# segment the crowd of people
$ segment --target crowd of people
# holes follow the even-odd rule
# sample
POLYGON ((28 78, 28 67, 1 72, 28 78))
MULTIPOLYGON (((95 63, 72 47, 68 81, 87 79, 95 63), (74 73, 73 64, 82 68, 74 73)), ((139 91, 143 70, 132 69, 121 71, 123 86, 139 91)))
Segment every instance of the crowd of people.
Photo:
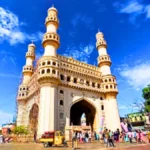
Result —
POLYGON ((112 130, 104 129, 105 130, 101 133, 100 134, 95 132, 94 133, 90 132, 74 132, 73 136, 73 140, 75 140, 79 142, 80 143, 86 143, 94 141, 94 140, 99 141, 100 141, 106 145, 106 147, 115 147, 115 144, 113 143, 121 143, 125 142, 136 143, 142 144, 146 143, 150 143, 150 131, 139 130, 135 130, 127 132, 120 131, 118 128, 115 132, 110 131, 112 130))
POLYGON ((104 141, 104 144, 105 142, 107 147, 109 146, 113 146, 114 148, 114 142, 126 142, 144 144, 145 143, 150 143, 150 131, 146 131, 142 130, 143 131, 139 130, 136 130, 130 131, 126 133, 127 132, 120 132, 118 128, 115 132, 113 132, 109 130, 105 129, 102 135, 102 137, 104 141))

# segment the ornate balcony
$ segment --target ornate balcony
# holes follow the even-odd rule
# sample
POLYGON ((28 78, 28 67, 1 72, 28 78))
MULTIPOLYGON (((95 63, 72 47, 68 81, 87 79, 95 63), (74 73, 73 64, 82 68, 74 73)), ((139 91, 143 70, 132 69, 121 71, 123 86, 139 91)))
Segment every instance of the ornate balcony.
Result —
POLYGON ((58 34, 56 33, 48 33, 50 32, 46 33, 45 34, 43 38, 43 42, 42 43, 44 48, 46 45, 50 45, 48 44, 55 46, 57 49, 60 45, 60 38, 58 34))

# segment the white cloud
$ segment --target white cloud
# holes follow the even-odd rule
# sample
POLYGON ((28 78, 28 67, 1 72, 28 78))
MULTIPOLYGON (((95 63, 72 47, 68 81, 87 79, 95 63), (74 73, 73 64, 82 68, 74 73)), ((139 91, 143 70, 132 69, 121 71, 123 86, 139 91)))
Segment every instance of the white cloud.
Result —
POLYGON ((0 8, 0 42, 2 42, 6 40, 7 41, 12 45, 19 43, 23 43, 27 40, 32 40, 36 41, 41 40, 41 35, 42 33, 40 32, 35 33, 37 34, 28 34, 26 33, 21 29, 22 27, 25 23, 19 21, 18 17, 15 14, 8 10, 1 7, 0 8))
POLYGON ((148 5, 145 7, 145 11, 147 15, 147 18, 150 18, 150 5, 148 5))
POLYGON ((129 21, 133 23, 136 21, 137 17, 143 14, 145 14, 145 18, 149 19, 150 17, 150 5, 147 5, 142 3, 137 0, 128 0, 128 2, 124 4, 119 3, 121 2, 114 3, 115 9, 116 7, 119 13, 128 14, 129 16, 129 21))
POLYGON ((3 112, 5 111, 0 110, 0 126, 3 124, 7 123, 12 122, 13 116, 11 113, 3 112))
POLYGON ((127 81, 129 85, 130 85, 137 90, 143 88, 143 87, 148 85, 149 83, 150 85, 150 62, 144 62, 143 60, 143 62, 133 65, 132 67, 127 64, 123 65, 121 66, 123 67, 119 67, 118 72, 119 70, 119 74, 124 78, 122 79, 126 79, 124 80, 127 81))
POLYGON ((130 1, 128 4, 123 7, 122 8, 120 11, 122 13, 130 13, 128 14, 133 13, 143 13, 144 7, 145 6, 135 1, 130 1))
POLYGON ((86 46, 80 45, 79 47, 73 46, 72 45, 67 47, 67 49, 63 55, 67 57, 73 57, 75 59, 79 60, 83 62, 88 63, 90 56, 93 51, 95 47, 91 44, 90 44, 86 46))

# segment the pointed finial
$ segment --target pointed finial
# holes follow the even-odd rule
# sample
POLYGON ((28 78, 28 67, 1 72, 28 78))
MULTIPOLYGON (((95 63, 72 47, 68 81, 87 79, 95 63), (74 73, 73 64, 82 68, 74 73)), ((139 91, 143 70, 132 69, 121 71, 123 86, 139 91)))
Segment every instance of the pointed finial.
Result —
POLYGON ((98 32, 100 32, 99 28, 98 27, 98 32))
POLYGON ((32 39, 32 44, 34 44, 34 41, 32 39))
POLYGON ((54 4, 52 4, 52 7, 54 7, 54 4))

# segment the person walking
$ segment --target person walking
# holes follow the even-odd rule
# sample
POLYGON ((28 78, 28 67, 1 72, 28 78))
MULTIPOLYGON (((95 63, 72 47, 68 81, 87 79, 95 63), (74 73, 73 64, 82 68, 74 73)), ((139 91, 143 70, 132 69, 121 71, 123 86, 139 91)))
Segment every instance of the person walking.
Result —
POLYGON ((85 133, 83 131, 82 136, 82 140, 84 144, 85 142, 85 133))
POLYGON ((114 135, 112 134, 114 133, 109 130, 109 135, 108 142, 109 140, 110 147, 115 147, 114 143, 113 138, 114 135))
POLYGON ((116 134, 116 142, 119 142, 120 135, 120 131, 121 130, 117 129, 116 134))
POLYGON ((85 140, 88 144, 89 139, 89 135, 87 131, 85 134, 85 140))
POLYGON ((72 149, 76 149, 77 147, 77 134, 74 130, 72 140, 72 149))
POLYGON ((129 140, 129 138, 128 133, 125 133, 125 142, 128 142, 129 140))
POLYGON ((140 134, 141 138, 141 141, 144 145, 146 142, 146 132, 145 134, 144 129, 140 134))
POLYGON ((34 141, 36 144, 37 140, 37 132, 35 130, 34 135, 34 141))
POLYGON ((89 141, 91 144, 92 140, 92 135, 90 131, 88 135, 89 135, 89 141))
POLYGON ((83 138, 82 133, 81 131, 80 136, 80 143, 83 143, 82 138, 83 138))
POLYGON ((132 132, 130 131, 129 130, 128 135, 130 143, 132 143, 132 132))
POLYGON ((141 135, 139 129, 137 132, 137 143, 140 143, 141 145, 141 135))
POLYGON ((109 132, 106 128, 105 137, 106 143, 106 147, 110 146, 109 139, 109 132))
POLYGON ((137 142, 137 133, 134 129, 133 133, 133 137, 135 141, 136 144, 137 142))

